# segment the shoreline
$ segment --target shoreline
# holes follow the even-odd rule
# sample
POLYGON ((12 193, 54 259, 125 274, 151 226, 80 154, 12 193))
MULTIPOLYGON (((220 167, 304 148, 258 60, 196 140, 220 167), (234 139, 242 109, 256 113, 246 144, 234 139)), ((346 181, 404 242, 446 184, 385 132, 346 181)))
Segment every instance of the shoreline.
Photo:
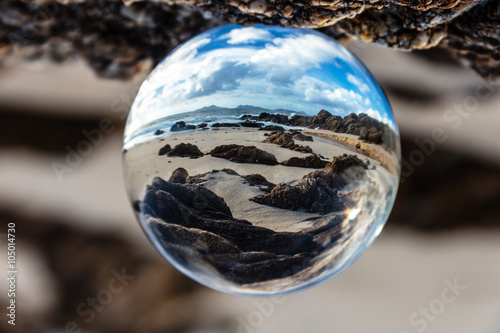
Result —
POLYGON ((325 139, 345 145, 345 146, 354 150, 364 156, 375 160, 379 162, 382 167, 383 167, 393 174, 398 175, 398 169, 394 160, 390 157, 389 153, 385 153, 376 147, 370 144, 357 139, 354 135, 335 133, 327 133, 323 130, 305 130, 301 132, 305 133, 303 134, 314 136, 325 139))

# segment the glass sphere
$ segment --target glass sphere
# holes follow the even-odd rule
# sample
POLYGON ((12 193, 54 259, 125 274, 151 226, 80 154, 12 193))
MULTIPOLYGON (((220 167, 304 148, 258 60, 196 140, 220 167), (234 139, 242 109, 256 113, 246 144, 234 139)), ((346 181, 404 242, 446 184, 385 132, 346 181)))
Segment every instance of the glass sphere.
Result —
POLYGON ((220 291, 242 295, 275 295, 300 290, 326 280, 342 271, 357 259, 380 232, 392 208, 399 182, 400 151, 398 130, 385 94, 366 68, 348 51, 334 40, 317 31, 259 25, 251 27, 225 25, 205 32, 180 45, 158 65, 143 84, 134 102, 126 125, 124 143, 124 161, 127 190, 141 226, 157 250, 178 269, 198 282, 220 291))

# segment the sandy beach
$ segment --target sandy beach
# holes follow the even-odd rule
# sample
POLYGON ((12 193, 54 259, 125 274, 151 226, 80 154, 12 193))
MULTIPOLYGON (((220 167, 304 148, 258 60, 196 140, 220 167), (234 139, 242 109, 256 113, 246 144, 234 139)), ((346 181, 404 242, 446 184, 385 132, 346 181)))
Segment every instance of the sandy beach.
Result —
MULTIPOLYGON (((232 169, 242 176, 252 174, 259 174, 265 177, 270 183, 293 183, 301 179, 304 175, 318 169, 285 166, 281 165, 268 165, 248 163, 237 163, 208 155, 208 152, 217 146, 225 144, 238 144, 257 147, 276 156, 277 161, 281 162, 293 157, 304 157, 311 154, 298 152, 269 143, 264 143, 266 131, 261 131, 251 128, 186 131, 164 136, 148 142, 141 143, 132 147, 125 153, 127 181, 131 195, 137 199, 141 199, 145 192, 145 184, 149 184, 154 177, 169 178, 174 170, 178 168, 185 168, 191 176, 223 169, 232 169), (173 147, 181 142, 195 144, 205 155, 199 158, 158 156, 159 149, 168 143, 173 147)), ((240 176, 220 172, 215 175, 208 176, 204 186, 223 197, 230 208, 235 218, 246 219, 250 221, 255 225, 269 227, 269 216, 281 216, 273 225, 273 230, 278 231, 297 231, 307 227, 309 223, 297 223, 319 215, 306 212, 286 210, 259 204, 248 199, 264 193, 257 187, 245 184, 240 176)), ((298 144, 310 146, 315 154, 319 154, 329 161, 334 157, 345 153, 355 155, 364 161, 368 161, 371 168, 375 167, 381 172, 389 174, 385 169, 380 167, 382 163, 370 157, 365 156, 354 149, 320 136, 315 131, 310 133, 314 138, 312 142, 296 141, 298 144)), ((385 156, 382 152, 374 156, 385 156)), ((374 174, 374 170, 369 170, 369 174, 374 174)))

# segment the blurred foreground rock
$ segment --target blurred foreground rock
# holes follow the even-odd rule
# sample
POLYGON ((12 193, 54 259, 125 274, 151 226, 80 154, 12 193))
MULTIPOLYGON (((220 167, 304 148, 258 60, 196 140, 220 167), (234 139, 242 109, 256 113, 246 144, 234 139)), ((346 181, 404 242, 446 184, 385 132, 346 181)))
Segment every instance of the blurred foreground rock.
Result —
POLYGON ((500 77, 499 29, 500 21, 500 3, 495 0, 429 0, 344 1, 336 0, 304 0, 298 1, 276 0, 226 0, 210 1, 206 0, 132 1, 86 1, 68 0, 56 2, 25 0, 0 3, 0 63, 15 58, 31 60, 46 56, 55 61, 64 61, 76 56, 85 58, 91 67, 101 76, 109 78, 127 79, 141 72, 147 72, 175 47, 187 39, 207 29, 227 21, 246 25, 259 23, 297 27, 318 28, 333 37, 348 42, 352 37, 398 49, 409 50, 437 47, 449 49, 463 63, 477 71, 482 77, 492 82, 498 82, 500 77))

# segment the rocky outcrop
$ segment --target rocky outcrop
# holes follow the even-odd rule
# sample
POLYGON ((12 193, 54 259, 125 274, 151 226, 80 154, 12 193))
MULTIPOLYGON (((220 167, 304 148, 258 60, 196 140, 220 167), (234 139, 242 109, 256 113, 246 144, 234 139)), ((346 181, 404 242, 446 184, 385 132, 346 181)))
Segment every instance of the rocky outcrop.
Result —
POLYGON ((355 155, 349 155, 345 154, 341 156, 334 157, 332 161, 325 166, 323 170, 314 171, 304 175, 302 179, 311 178, 319 180, 331 188, 335 189, 339 189, 343 187, 353 180, 368 180, 365 170, 368 168, 368 164, 360 159, 355 155))
POLYGON ((171 132, 175 132, 189 130, 195 130, 196 128, 196 126, 187 124, 183 121, 178 121, 180 122, 175 123, 170 129, 171 132))
POLYGON ((275 125, 267 125, 263 127, 258 130, 269 131, 279 131, 283 132, 285 131, 283 127, 275 125))
POLYGON ((164 131, 160 129, 157 129, 154 133, 154 135, 159 135, 164 134, 164 131))
POLYGON ((204 155, 199 149, 196 145, 188 143, 181 143, 177 145, 172 149, 172 150, 167 153, 167 156, 172 157, 183 157, 198 158, 203 156, 204 155))
POLYGON ((179 184, 183 184, 186 183, 188 177, 188 173, 186 169, 182 168, 178 168, 174 170, 171 176, 168 180, 168 182, 179 184))
POLYGON ((278 114, 272 114, 265 112, 264 112, 259 115, 257 119, 261 121, 271 122, 280 124, 289 125, 288 115, 278 114))
MULTIPOLYGON (((392 149, 397 139, 396 133, 387 125, 363 113, 357 114, 352 113, 344 117, 333 115, 325 110, 321 110, 316 116, 307 116, 295 115, 289 119, 286 115, 277 114, 261 113, 256 119, 275 122, 281 124, 305 128, 329 130, 338 133, 350 134, 359 136, 359 139, 374 144, 383 144, 388 148, 392 149)), ((276 132, 283 132, 283 134, 270 133, 265 141, 278 144, 283 147, 295 147, 291 140, 308 141, 313 141, 312 137, 301 133, 297 130, 290 133, 285 133, 284 129, 278 126, 276 132)), ((298 150, 294 148, 289 149, 298 150)))
MULTIPOLYGON (((275 187, 267 194, 254 197, 250 199, 257 203, 284 209, 297 210, 303 210, 307 212, 314 213, 325 214, 342 211, 344 207, 344 203, 339 197, 337 192, 352 181, 358 180, 369 181, 366 170, 369 166, 355 155, 345 155, 334 157, 332 161, 324 166, 323 170, 314 171, 307 174, 296 185, 279 184, 275 187)), ((293 160, 298 162, 291 163, 305 163, 306 160, 321 163, 326 161, 318 162, 319 156, 312 155, 303 159, 293 160)))
POLYGON ((172 151, 172 149, 170 145, 171 144, 166 144, 166 145, 160 148, 158 154, 160 156, 165 155, 171 151, 172 151))
POLYGON ((318 155, 312 154, 314 155, 309 155, 305 157, 299 158, 301 157, 293 157, 287 160, 280 163, 281 164, 285 166, 295 167, 308 168, 318 169, 323 168, 328 164, 328 161, 322 160, 318 155))
POLYGON ((227 127, 240 127, 240 124, 234 123, 215 123, 210 126, 214 128, 227 127))
POLYGON ((228 160, 232 162, 241 163, 253 163, 269 165, 274 165, 278 164, 276 157, 272 154, 264 151, 254 146, 247 146, 232 144, 230 145, 223 145, 215 147, 209 154, 214 157, 223 158, 228 160))
POLYGON ((245 120, 247 121, 239 123, 242 127, 259 128, 263 127, 264 125, 265 124, 253 121, 245 120))
MULTIPOLYGON (((306 267, 314 254, 321 246, 313 240, 318 232, 276 232, 270 229, 254 226, 248 221, 235 219, 223 198, 219 197, 213 192, 200 185, 170 183, 157 176, 147 188, 145 198, 136 204, 140 214, 144 215, 148 226, 156 236, 160 246, 164 246, 176 260, 188 265, 196 263, 201 258, 227 277, 239 283, 250 283, 286 277, 295 274, 306 267)), ((179 172, 185 175, 184 171, 177 169, 170 179, 176 178, 179 172)), ((252 175, 249 179, 262 181, 266 179, 252 175)))
POLYGON ((308 146, 303 146, 295 144, 293 139, 292 134, 283 132, 271 132, 263 142, 267 143, 271 143, 279 145, 284 148, 305 153, 312 153, 312 149, 308 146))
POLYGON ((313 137, 308 135, 306 135, 298 131, 293 131, 291 132, 293 140, 306 141, 313 142, 313 137))
POLYGON ((263 191, 267 193, 269 193, 276 185, 268 181, 267 180, 266 178, 259 174, 251 174, 249 175, 243 176, 244 182, 245 183, 250 185, 251 186, 256 186, 263 191))
MULTIPOLYGON (((239 176, 243 179, 243 183, 251 186, 255 186, 264 192, 269 193, 276 185, 266 180, 266 178, 259 174, 253 174, 241 176, 241 175, 232 169, 225 168, 221 170, 213 170, 209 172, 187 177, 185 182, 191 184, 201 184, 205 182, 209 176, 222 172, 230 175, 239 176)), ((173 174, 177 172, 178 168, 173 174)))
POLYGON ((107 78, 127 79, 141 73, 148 72, 170 51, 181 43, 197 34, 225 21, 247 25, 259 23, 274 25, 314 28, 322 27, 323 32, 335 38, 347 41, 356 38, 394 48, 409 50, 430 48, 436 46, 447 48, 486 79, 498 82, 500 75, 498 56, 499 42, 498 36, 499 2, 494 0, 477 1, 473 0, 443 0, 427 1, 405 0, 302 1, 298 3, 282 0, 246 1, 242 0, 200 1, 173 0, 155 1, 100 1, 61 0, 57 2, 39 1, 5 1, 0 3, 0 59, 17 57, 32 60, 45 56, 57 62, 78 57, 85 59, 96 73, 107 78), (24 30, 39 13, 44 13, 43 24, 36 24, 36 38, 31 38, 24 30), (211 11, 213 15, 204 15, 202 11, 211 11))
POLYGON ((254 197, 251 200, 257 203, 289 210, 303 210, 312 213, 326 214, 343 210, 343 205, 337 195, 336 191, 320 180, 315 178, 304 178, 295 185, 279 184, 268 194, 254 197))

